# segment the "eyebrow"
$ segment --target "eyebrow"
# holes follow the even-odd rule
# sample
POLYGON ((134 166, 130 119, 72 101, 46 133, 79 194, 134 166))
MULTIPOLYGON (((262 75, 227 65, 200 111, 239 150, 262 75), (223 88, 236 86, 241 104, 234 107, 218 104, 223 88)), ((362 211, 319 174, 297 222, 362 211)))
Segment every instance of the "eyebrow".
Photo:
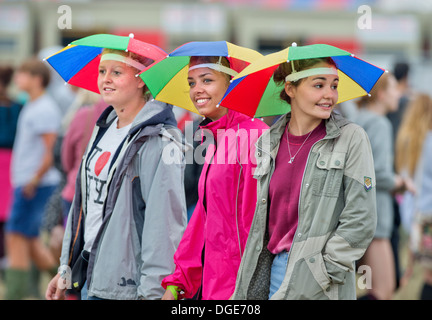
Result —
MULTIPOLYGON (((324 77, 315 77, 317 78, 313 78, 312 80, 328 80, 324 77)), ((339 78, 337 78, 332 81, 339 81, 339 78)))
MULTIPOLYGON (((201 78, 204 77, 208 75, 210 75, 213 73, 209 72, 208 72, 206 73, 201 74, 197 77, 201 78)), ((193 79, 193 77, 188 77, 188 81, 190 79, 193 79)))

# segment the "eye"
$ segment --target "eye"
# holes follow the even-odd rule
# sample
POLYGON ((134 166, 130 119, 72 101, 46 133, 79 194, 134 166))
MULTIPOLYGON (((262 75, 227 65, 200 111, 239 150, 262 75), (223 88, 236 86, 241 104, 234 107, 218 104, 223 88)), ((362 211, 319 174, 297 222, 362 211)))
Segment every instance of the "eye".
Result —
POLYGON ((188 81, 189 87, 193 87, 195 84, 195 82, 193 81, 188 81))
POLYGON ((321 84, 315 84, 314 87, 318 89, 322 88, 324 86, 321 84))
POLYGON ((99 74, 104 74, 105 72, 105 70, 103 69, 99 69, 99 74))
POLYGON ((121 72, 119 71, 113 71, 113 74, 117 76, 121 74, 121 72))

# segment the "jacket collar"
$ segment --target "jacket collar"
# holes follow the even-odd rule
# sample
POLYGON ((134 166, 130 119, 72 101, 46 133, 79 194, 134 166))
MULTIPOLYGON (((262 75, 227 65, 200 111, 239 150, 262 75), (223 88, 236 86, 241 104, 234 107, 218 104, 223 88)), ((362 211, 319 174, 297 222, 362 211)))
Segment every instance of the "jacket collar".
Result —
MULTIPOLYGON (((171 105, 161 102, 154 100, 152 100, 147 102, 144 106, 139 112, 132 123, 131 130, 130 128, 129 134, 132 135, 144 127, 151 125, 155 125, 162 124, 167 125, 176 126, 176 120, 171 105)), ((97 121, 97 125, 102 128, 108 128, 117 117, 117 115, 113 107, 109 106, 110 107, 106 108, 97 121)))
POLYGON ((227 110, 229 112, 219 119, 215 121, 209 120, 211 119, 206 119, 200 123, 199 128, 202 129, 210 130, 216 142, 217 140, 217 130, 221 129, 225 129, 234 128, 240 123, 244 121, 253 121, 254 119, 246 115, 233 110, 227 110))
MULTIPOLYGON (((278 151, 279 144, 280 142, 280 138, 284 131, 291 117, 291 111, 278 119, 270 129, 263 133, 263 134, 259 140, 261 143, 260 149, 268 151, 273 158, 275 158, 278 151), (266 142, 269 142, 269 146, 270 147, 266 146, 266 142)), ((341 128, 351 122, 336 112, 332 112, 329 119, 325 120, 326 131, 326 135, 323 139, 333 139, 337 137, 341 134, 341 128)))

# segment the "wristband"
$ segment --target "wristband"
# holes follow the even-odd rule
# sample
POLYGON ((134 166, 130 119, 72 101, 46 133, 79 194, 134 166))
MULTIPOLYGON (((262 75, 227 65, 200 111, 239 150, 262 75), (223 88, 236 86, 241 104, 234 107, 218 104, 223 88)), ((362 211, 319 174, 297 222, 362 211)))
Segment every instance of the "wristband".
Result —
POLYGON ((170 290, 173 295, 176 301, 177 299, 178 301, 178 294, 179 290, 178 286, 176 286, 168 285, 167 288, 167 290, 170 290))

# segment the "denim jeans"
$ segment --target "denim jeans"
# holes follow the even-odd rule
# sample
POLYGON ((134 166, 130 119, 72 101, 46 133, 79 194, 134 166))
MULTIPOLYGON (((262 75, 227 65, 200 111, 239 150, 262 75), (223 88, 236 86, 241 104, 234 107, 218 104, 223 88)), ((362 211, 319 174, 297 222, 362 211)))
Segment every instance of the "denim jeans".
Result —
POLYGON ((269 298, 270 299, 273 295, 280 287, 284 278, 286 271, 289 252, 285 251, 283 251, 275 256, 272 264, 271 271, 270 289, 269 298))
POLYGON ((96 297, 97 296, 88 296, 87 281, 86 281, 81 291, 81 300, 104 300, 104 299, 96 297))

